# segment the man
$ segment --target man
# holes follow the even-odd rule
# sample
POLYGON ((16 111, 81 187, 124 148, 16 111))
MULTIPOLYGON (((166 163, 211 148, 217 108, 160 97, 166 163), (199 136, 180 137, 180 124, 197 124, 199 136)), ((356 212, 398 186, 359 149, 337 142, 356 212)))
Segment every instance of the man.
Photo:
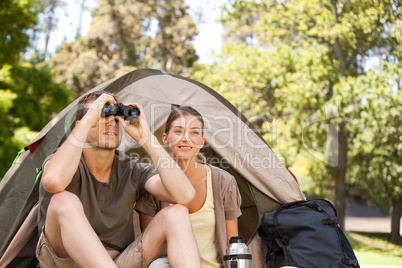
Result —
POLYGON ((102 107, 107 103, 116 104, 117 100, 113 95, 102 92, 94 92, 81 99, 76 110, 76 126, 61 147, 44 162, 40 191, 40 206, 38 218, 38 227, 41 233, 36 253, 42 267, 146 267, 154 258, 168 254, 171 267, 200 267, 199 255, 187 209, 183 206, 191 201, 195 195, 194 189, 184 174, 151 133, 141 106, 131 103, 140 110, 140 118, 126 122, 120 116, 101 118, 102 107), (133 207, 139 194, 146 190, 161 200, 176 204, 157 214, 144 233, 134 241, 133 224, 133 207), (163 161, 165 165, 157 165, 157 172, 153 166, 139 163, 137 159, 132 159, 116 150, 121 141, 122 129, 141 145, 155 163, 163 161))

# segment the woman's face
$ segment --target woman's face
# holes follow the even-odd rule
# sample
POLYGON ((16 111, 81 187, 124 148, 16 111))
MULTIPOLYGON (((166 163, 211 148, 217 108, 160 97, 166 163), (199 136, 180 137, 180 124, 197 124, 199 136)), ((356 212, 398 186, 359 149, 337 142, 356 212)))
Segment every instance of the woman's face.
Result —
POLYGON ((204 144, 205 140, 202 133, 202 123, 197 117, 190 115, 183 115, 172 122, 169 132, 163 134, 162 139, 165 145, 167 145, 171 154, 172 154, 175 159, 185 160, 189 160, 197 155, 204 144))

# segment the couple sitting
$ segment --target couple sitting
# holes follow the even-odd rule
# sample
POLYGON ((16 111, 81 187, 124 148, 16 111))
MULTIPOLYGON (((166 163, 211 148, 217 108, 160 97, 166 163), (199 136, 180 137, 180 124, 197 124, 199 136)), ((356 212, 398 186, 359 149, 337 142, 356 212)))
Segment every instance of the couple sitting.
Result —
MULTIPOLYGON (((36 253, 42 267, 147 267, 153 260, 166 256, 171 267, 222 267, 223 257, 230 237, 238 235, 237 218, 241 215, 240 208, 241 199, 235 179, 228 173, 215 167, 196 162, 196 156, 204 143, 203 131, 204 123, 201 115, 191 107, 174 108, 168 118, 165 132, 162 137, 163 143, 170 149, 168 154, 150 131, 141 105, 130 104, 140 109, 140 118, 127 122, 120 116, 101 118, 101 110, 106 103, 114 104, 118 102, 114 95, 104 92, 95 92, 87 95, 79 101, 76 114, 76 126, 61 147, 44 161, 40 193, 38 224, 40 235, 36 253), (141 163, 135 158, 131 158, 116 149, 120 143, 123 129, 147 152, 155 165, 141 163), (139 212, 142 234, 134 240, 133 215, 133 206, 139 212)), ((158 265, 158 259, 150 267, 158 265)))

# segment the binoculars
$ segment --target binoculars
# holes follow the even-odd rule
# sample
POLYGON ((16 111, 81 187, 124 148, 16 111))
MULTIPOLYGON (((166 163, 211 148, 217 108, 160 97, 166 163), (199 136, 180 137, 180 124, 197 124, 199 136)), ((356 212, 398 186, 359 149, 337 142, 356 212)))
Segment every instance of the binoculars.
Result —
POLYGON ((137 119, 140 115, 140 110, 134 106, 130 105, 125 106, 123 103, 119 102, 116 103, 118 104, 112 105, 110 103, 106 103, 102 109, 101 115, 102 119, 110 116, 119 116, 124 118, 124 120, 130 120, 137 119))

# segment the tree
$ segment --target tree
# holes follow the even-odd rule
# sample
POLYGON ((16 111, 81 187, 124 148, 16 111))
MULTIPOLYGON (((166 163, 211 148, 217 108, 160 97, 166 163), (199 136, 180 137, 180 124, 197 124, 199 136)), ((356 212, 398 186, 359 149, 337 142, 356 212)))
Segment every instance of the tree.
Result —
POLYGON ((33 66, 27 64, 4 67, 0 72, 0 88, 9 88, 6 90, 0 90, 1 100, 0 118, 3 124, 0 130, 0 142, 3 144, 0 150, 0 173, 2 177, 11 164, 18 151, 26 146, 55 114, 72 101, 72 92, 68 91, 64 86, 53 82, 53 76, 49 69, 45 66, 33 66))
POLYGON ((39 0, 42 5, 44 9, 43 14, 43 26, 45 34, 45 45, 43 54, 45 59, 48 53, 48 46, 51 35, 51 34, 55 29, 57 26, 58 21, 57 18, 56 14, 56 10, 64 7, 66 4, 64 1, 60 0, 39 0))
POLYGON ((85 3, 86 0, 81 0, 80 13, 79 18, 79 22, 77 26, 76 37, 79 38, 81 37, 82 21, 83 15, 85 10, 87 9, 85 3))
POLYGON ((12 109, 15 99, 19 96, 11 89, 10 85, 13 81, 12 76, 12 71, 13 65, 17 64, 21 54, 24 53, 29 43, 30 37, 28 31, 36 26, 38 10, 35 1, 25 1, 21 3, 15 0, 6 0, 0 2, 0 16, 1 20, 0 29, 0 118, 3 123, 0 129, 0 141, 2 145, 0 152, 0 159, 2 164, 0 167, 1 178, 12 161, 10 152, 18 152, 12 145, 11 138, 13 129, 9 128, 8 123, 13 121, 12 115, 9 114, 10 109, 12 109))
POLYGON ((0 45, 0 119, 2 123, 0 130, 0 141, 2 145, 0 149, 0 174, 2 178, 11 164, 13 159, 19 150, 27 145, 52 116, 63 108, 71 101, 71 92, 61 85, 53 82, 52 74, 46 63, 34 64, 24 61, 22 57, 30 43, 29 33, 36 30, 37 17, 42 7, 35 1, 16 1, 6 0, 1 2, 0 16, 4 23, 0 27, 2 41, 0 45))
POLYGON ((347 183, 346 179, 350 146, 355 136, 352 122, 359 119, 362 111, 361 100, 367 93, 354 87, 344 88, 354 78, 367 73, 366 63, 369 58, 378 57, 385 60, 400 59, 395 53, 400 44, 394 34, 389 30, 400 21, 401 7, 398 1, 366 0, 345 1, 337 0, 327 0, 243 1, 233 0, 224 6, 221 20, 225 28, 226 46, 214 64, 210 66, 202 66, 194 73, 194 77, 208 81, 213 87, 217 88, 232 100, 232 96, 242 99, 242 106, 247 114, 259 113, 268 122, 261 125, 262 129, 268 126, 272 117, 283 119, 291 131, 292 137, 298 141, 298 152, 306 148, 321 160, 318 165, 312 163, 311 168, 319 167, 320 172, 310 170, 312 178, 320 184, 335 187, 333 198, 337 209, 341 226, 344 227, 344 220, 347 183))
POLYGON ((55 81, 63 84, 74 93, 74 97, 76 98, 92 88, 114 77, 117 69, 118 71, 118 60, 117 56, 110 53, 104 54, 94 49, 89 49, 83 39, 78 39, 71 43, 65 41, 61 46, 60 52, 55 54, 50 60, 49 64, 55 74, 55 81))
POLYGON ((2 0, 0 3, 0 52, 0 67, 7 63, 11 65, 17 63, 20 58, 21 53, 24 53, 30 41, 29 31, 33 29, 37 23, 37 16, 39 7, 36 1, 32 0, 23 1, 13 0, 2 0))
POLYGON ((152 57, 155 60, 145 63, 153 65, 157 68, 165 70, 169 72, 178 73, 182 73, 188 68, 192 66, 197 59, 192 41, 198 33, 196 26, 193 20, 187 12, 189 7, 185 5, 184 0, 177 0, 161 1, 155 0, 149 2, 148 5, 152 6, 155 17, 158 23, 158 29, 152 41, 152 45, 154 49, 152 57))
POLYGON ((122 70, 137 68, 155 68, 177 73, 186 72, 197 58, 193 46, 192 41, 197 33, 196 26, 187 12, 188 8, 182 0, 158 1, 154 0, 144 1, 100 0, 98 6, 92 10, 93 21, 87 35, 71 43, 66 43, 61 46, 61 50, 51 59, 51 63, 57 75, 57 81, 65 83, 68 87, 79 95, 97 85, 113 77, 122 70))
POLYGON ((357 87, 363 87, 368 93, 362 102, 362 112, 360 118, 354 125, 356 136, 351 147, 351 161, 353 164, 350 172, 355 183, 359 185, 357 189, 360 193, 369 193, 364 196, 374 203, 379 205, 385 213, 389 212, 392 205, 391 228, 391 233, 390 242, 397 243, 400 231, 400 221, 402 205, 402 137, 401 133, 402 117, 402 68, 401 64, 396 64, 384 63, 380 71, 376 72, 372 71, 365 76, 358 77, 354 84, 357 87))

